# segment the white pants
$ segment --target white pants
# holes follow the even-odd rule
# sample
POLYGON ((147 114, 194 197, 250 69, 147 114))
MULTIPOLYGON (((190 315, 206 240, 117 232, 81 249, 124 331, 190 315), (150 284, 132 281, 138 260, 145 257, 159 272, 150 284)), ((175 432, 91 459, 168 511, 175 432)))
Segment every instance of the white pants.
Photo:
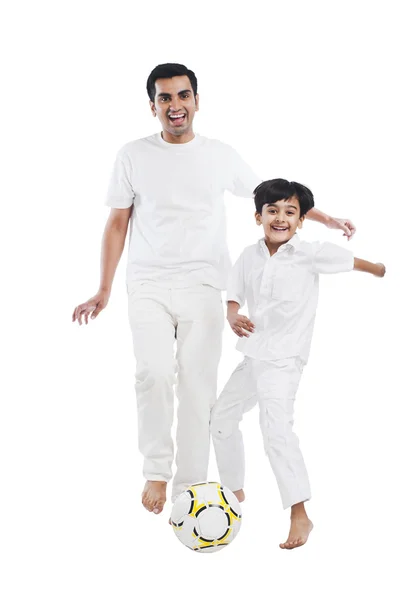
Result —
POLYGON ((222 332, 224 327, 224 312, 220 290, 201 284, 181 289, 165 289, 154 283, 135 283, 128 286, 129 313, 136 363, 136 381, 135 386, 137 399, 139 448, 144 457, 143 475, 148 480, 169 481, 172 476, 172 467, 174 452, 171 430, 173 422, 174 396, 174 383, 178 400, 178 424, 176 437, 177 445, 176 461, 177 469, 173 482, 172 501, 190 484, 207 479, 210 443, 210 412, 217 395, 217 371, 221 353, 222 332), (176 356, 174 352, 175 340, 177 344, 176 356))
POLYGON ((260 422, 265 450, 276 478, 284 509, 296 503, 310 499, 310 487, 307 472, 300 449, 297 436, 292 432, 294 399, 300 380, 302 369, 302 362, 298 357, 272 361, 262 361, 245 357, 232 374, 213 408, 211 416, 211 430, 221 482, 232 491, 243 489, 245 468, 243 438, 238 426, 244 414, 259 402, 260 422))

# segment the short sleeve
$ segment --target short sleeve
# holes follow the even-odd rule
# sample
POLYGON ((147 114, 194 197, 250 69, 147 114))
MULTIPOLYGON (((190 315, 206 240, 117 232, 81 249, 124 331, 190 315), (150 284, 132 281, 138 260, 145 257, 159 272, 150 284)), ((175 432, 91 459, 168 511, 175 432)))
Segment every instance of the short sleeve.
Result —
POLYGON ((135 195, 130 179, 131 167, 130 159, 126 153, 121 150, 117 154, 110 180, 105 204, 113 208, 128 208, 133 204, 135 195))
POLYGON ((314 242, 313 247, 314 252, 313 255, 312 268, 313 272, 323 274, 331 274, 350 271, 354 269, 354 256, 352 252, 338 245, 328 242, 314 242))
POLYGON ((227 296, 226 294, 227 301, 233 301, 237 302, 242 307, 245 303, 246 296, 245 289, 244 264, 244 253, 242 253, 232 268, 228 281, 227 290, 227 296))
POLYGON ((229 180, 228 191, 237 196, 242 197, 252 198, 254 190, 262 181, 246 162, 241 157, 233 148, 229 146, 228 151, 229 180))

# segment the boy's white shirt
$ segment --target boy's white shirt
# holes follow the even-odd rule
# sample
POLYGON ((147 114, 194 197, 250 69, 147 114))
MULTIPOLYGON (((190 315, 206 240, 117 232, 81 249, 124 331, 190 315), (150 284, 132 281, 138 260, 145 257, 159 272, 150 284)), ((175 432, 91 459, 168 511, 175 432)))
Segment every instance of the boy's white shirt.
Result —
POLYGON ((237 301, 242 308, 247 301, 249 316, 255 326, 255 332, 238 340, 236 348, 247 356, 262 360, 274 360, 297 356, 306 364, 309 354, 318 299, 319 274, 330 274, 349 271, 354 268, 354 257, 352 252, 338 245, 328 242, 307 242, 301 240, 296 232, 289 241, 281 246, 275 254, 271 256, 263 238, 255 244, 245 248, 232 269, 227 288, 227 301, 237 301))

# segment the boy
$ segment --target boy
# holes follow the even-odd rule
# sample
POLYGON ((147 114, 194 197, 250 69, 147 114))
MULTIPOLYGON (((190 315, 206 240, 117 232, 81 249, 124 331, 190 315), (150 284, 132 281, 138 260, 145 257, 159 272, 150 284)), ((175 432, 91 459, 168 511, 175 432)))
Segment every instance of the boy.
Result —
POLYGON ((244 360, 237 366, 213 408, 211 416, 211 428, 221 482, 233 491, 240 501, 244 500, 244 451, 242 437, 238 424, 244 414, 258 402, 260 410, 260 423, 266 452, 277 480, 284 509, 291 506, 291 525, 288 539, 280 548, 289 549, 305 544, 313 526, 306 513, 304 502, 310 499, 310 489, 308 477, 296 435, 292 431, 294 400, 303 367, 308 358, 317 304, 319 273, 336 273, 355 269, 383 277, 385 273, 384 265, 355 258, 349 250, 328 242, 304 242, 299 239, 296 230, 301 229, 306 213, 314 207, 313 193, 303 185, 281 179, 262 182, 254 191, 256 223, 263 226, 264 236, 258 243, 245 249, 232 269, 227 292, 227 320, 238 337, 237 349, 244 353, 244 360), (247 300, 249 318, 238 313, 247 300))

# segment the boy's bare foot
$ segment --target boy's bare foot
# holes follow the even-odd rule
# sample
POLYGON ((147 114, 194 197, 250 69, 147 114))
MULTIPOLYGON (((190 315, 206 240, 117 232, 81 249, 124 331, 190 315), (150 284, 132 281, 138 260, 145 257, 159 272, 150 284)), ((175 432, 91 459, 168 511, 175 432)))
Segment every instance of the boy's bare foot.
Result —
POLYGON ((233 492, 239 502, 241 502, 245 500, 245 496, 244 491, 243 489, 239 489, 241 490, 233 491, 233 492))
POLYGON ((313 527, 312 523, 308 517, 304 508, 304 502, 292 506, 291 512, 291 525, 287 541, 278 545, 283 549, 292 549, 301 546, 305 544, 313 527))
POLYGON ((144 489, 142 493, 142 503, 147 510, 156 514, 162 512, 166 499, 166 492, 167 482, 163 481, 147 481, 145 485, 144 489))

